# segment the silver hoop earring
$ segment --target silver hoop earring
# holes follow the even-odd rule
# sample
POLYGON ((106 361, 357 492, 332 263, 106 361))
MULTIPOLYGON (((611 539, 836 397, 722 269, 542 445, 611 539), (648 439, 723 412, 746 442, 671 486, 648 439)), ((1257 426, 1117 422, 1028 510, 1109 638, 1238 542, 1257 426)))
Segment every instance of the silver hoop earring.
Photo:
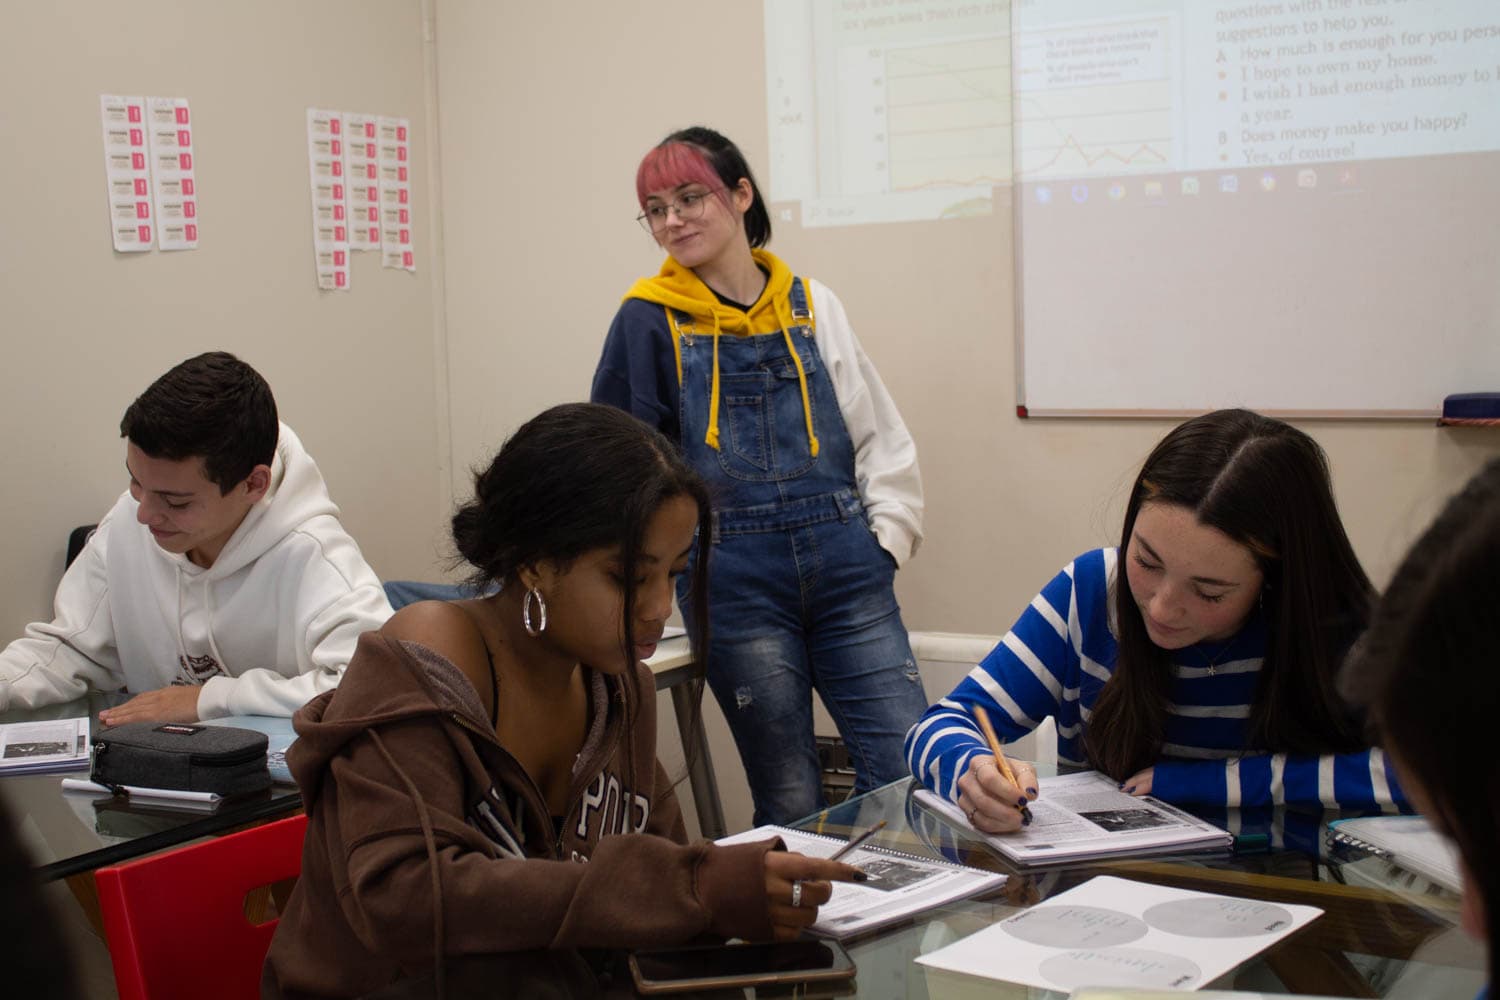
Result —
POLYGON ((522 617, 524 629, 529 636, 536 637, 545 631, 548 622, 546 605, 544 597, 536 587, 529 588, 523 598, 523 612, 522 617), (538 608, 540 621, 539 625, 534 626, 532 620, 532 604, 534 598, 538 608))

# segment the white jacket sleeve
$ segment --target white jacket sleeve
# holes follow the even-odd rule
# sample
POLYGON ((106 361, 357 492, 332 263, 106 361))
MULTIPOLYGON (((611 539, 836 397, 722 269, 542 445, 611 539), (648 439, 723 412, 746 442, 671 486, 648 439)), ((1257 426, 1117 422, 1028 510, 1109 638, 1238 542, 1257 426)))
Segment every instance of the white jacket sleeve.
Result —
POLYGON ((354 543, 341 533, 338 538, 319 538, 320 555, 308 564, 300 577, 296 611, 289 638, 294 647, 294 662, 274 667, 254 667, 231 677, 212 677, 205 682, 197 704, 200 718, 209 719, 232 715, 290 716, 318 694, 336 687, 354 652, 360 634, 380 628, 392 612, 381 584, 359 555, 354 543))
POLYGON ((121 687, 123 682, 111 616, 103 551, 109 524, 107 517, 64 575, 55 595, 54 618, 50 623, 30 623, 22 636, 0 652, 0 710, 56 704, 83 696, 91 687, 107 691, 121 687))
POLYGON ((879 543, 901 567, 916 551, 922 538, 923 494, 915 444, 877 370, 859 344, 839 298, 817 281, 810 281, 816 336, 822 358, 828 367, 841 412, 854 449, 856 483, 879 543))

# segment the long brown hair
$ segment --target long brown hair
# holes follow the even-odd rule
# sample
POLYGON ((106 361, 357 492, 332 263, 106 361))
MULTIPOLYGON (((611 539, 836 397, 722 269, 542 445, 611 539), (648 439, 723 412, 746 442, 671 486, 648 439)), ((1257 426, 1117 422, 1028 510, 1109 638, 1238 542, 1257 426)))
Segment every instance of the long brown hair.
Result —
POLYGON ((1374 735, 1388 742, 1401 775, 1413 778, 1425 793, 1434 824, 1455 840, 1481 900, 1487 931, 1491 983, 1495 982, 1500 952, 1500 780, 1492 729, 1500 698, 1500 629, 1494 622, 1500 596, 1500 462, 1495 459, 1456 495, 1403 559, 1375 613, 1369 630, 1352 652, 1340 678, 1340 688, 1350 700, 1368 706, 1374 735))
MULTIPOLYGON (((1267 625, 1267 648, 1248 725, 1246 750, 1319 753, 1358 749, 1362 744, 1358 725, 1336 690, 1336 674, 1345 653, 1368 619, 1375 593, 1350 544, 1336 509, 1326 455, 1309 436, 1285 423, 1240 409, 1211 412, 1177 426, 1151 452, 1134 484, 1125 513, 1119 552, 1124 560, 1139 511, 1145 503, 1173 504, 1192 510, 1199 524, 1218 530, 1250 551, 1264 577, 1261 599, 1267 625)), ((1113 598, 1119 634, 1117 664, 1093 707, 1084 739, 1091 765, 1121 780, 1155 763, 1163 745, 1172 676, 1169 654, 1150 640, 1123 566, 1116 576, 1113 598)))

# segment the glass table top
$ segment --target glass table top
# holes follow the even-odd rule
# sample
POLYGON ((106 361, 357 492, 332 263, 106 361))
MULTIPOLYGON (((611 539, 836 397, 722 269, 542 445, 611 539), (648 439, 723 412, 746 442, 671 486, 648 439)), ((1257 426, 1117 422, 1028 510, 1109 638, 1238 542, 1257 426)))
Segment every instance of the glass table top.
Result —
MULTIPOLYGON (((296 813, 302 806, 296 786, 275 784, 268 790, 223 801, 214 807, 168 804, 162 801, 133 802, 124 797, 62 791, 62 777, 87 778, 87 770, 0 776, 0 797, 43 880, 71 876, 198 839, 296 813)), ((0 723, 91 716, 93 733, 99 730, 97 711, 123 700, 122 696, 94 693, 82 699, 41 709, 19 709, 0 713, 0 723)))
POLYGON ((1221 810, 1202 814, 1236 834, 1236 850, 1086 862, 1027 870, 1011 865, 977 839, 955 830, 913 800, 918 784, 908 779, 875 790, 790 824, 800 829, 845 839, 884 819, 887 825, 866 846, 959 862, 1009 875, 1006 886, 992 895, 941 906, 919 915, 914 922, 844 942, 859 968, 854 995, 901 998, 995 996, 1050 998, 1066 994, 930 969, 913 960, 1101 874, 1196 891, 1319 907, 1324 916, 1205 987, 1272 993, 1294 993, 1349 997, 1474 998, 1486 977, 1484 949, 1458 928, 1459 897, 1351 848, 1326 846, 1326 823, 1347 814, 1287 809, 1221 810))

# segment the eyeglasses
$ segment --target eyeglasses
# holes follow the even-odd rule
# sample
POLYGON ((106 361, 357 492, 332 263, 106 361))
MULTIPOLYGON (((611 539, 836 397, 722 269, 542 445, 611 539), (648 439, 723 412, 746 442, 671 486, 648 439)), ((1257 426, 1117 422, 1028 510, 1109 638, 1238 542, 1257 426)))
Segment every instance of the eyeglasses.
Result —
POLYGON ((725 190, 721 188, 710 191, 700 191, 686 192, 679 195, 669 203, 660 203, 649 205, 636 218, 642 228, 653 234, 665 228, 669 220, 669 213, 675 212, 680 221, 694 221, 702 216, 708 199, 719 191, 725 190))

